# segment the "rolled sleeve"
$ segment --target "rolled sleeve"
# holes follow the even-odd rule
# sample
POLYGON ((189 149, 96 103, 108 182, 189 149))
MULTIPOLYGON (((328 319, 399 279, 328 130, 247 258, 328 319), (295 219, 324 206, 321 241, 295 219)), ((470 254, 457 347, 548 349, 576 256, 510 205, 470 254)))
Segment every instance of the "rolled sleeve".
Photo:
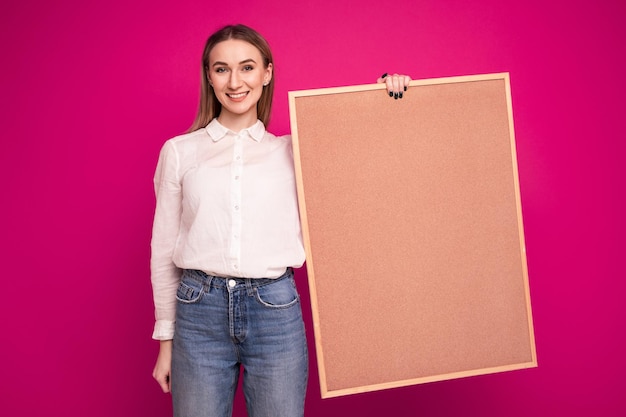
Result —
POLYGON ((175 322, 167 320, 157 320, 154 327, 154 331, 151 337, 156 340, 169 340, 173 339, 174 333, 175 322))

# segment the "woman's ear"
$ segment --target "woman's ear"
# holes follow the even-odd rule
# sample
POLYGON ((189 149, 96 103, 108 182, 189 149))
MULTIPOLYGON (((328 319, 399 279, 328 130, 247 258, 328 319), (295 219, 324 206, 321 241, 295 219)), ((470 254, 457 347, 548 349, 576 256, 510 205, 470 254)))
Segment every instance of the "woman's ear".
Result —
POLYGON ((270 62, 265 70, 264 83, 265 86, 269 84, 271 82, 273 74, 273 66, 270 62))
POLYGON ((208 67, 209 66, 205 66, 204 71, 205 69, 205 75, 207 79, 208 83, 211 87, 213 87, 212 80, 211 82, 210 75, 210 71, 208 67))

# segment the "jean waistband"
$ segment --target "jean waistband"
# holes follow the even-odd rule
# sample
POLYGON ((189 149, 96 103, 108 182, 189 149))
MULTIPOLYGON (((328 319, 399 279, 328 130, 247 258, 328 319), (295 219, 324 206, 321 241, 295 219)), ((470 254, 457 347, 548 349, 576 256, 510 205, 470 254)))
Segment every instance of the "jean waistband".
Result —
POLYGON ((189 269, 183 269, 183 277, 190 278, 195 280, 207 287, 212 286, 216 288, 222 288, 227 287, 235 288, 238 286, 243 286, 247 288, 254 288, 274 283, 293 276, 293 269, 289 266, 283 274, 277 278, 250 278, 228 277, 222 277, 208 274, 201 270, 189 269), (229 284, 233 282, 236 284, 229 284))

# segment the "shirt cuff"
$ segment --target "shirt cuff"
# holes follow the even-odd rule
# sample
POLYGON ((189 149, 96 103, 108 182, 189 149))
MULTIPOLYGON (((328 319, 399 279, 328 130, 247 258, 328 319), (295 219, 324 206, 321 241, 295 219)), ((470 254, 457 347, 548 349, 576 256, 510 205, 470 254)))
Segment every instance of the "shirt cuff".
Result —
POLYGON ((169 340, 173 339, 174 333, 175 321, 163 320, 157 320, 155 324, 153 333, 152 338, 156 340, 169 340))

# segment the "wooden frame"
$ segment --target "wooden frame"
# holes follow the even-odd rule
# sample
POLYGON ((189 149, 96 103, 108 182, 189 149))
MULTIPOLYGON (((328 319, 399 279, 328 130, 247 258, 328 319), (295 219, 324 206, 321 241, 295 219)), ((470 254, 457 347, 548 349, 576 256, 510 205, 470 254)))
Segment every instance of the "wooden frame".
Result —
POLYGON ((322 398, 537 366, 530 301, 515 146, 509 77, 506 73, 412 81, 402 100, 389 99, 382 84, 289 92, 289 102, 300 211, 305 245, 322 398))

